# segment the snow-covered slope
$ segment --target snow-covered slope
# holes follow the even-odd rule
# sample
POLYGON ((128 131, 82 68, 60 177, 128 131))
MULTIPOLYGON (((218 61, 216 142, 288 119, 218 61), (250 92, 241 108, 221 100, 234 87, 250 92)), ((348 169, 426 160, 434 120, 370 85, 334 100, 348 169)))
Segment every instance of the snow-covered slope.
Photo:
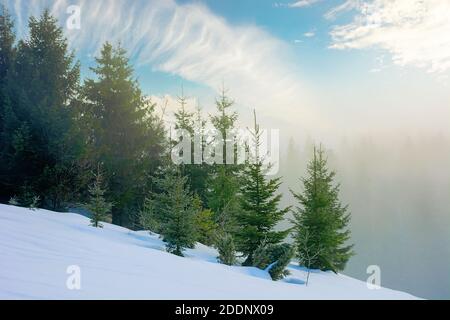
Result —
POLYGON ((332 273, 314 272, 311 276, 309 286, 303 285, 307 274, 293 263, 290 267, 292 274, 289 278, 279 282, 273 282, 267 273, 256 268, 230 267, 216 263, 216 250, 200 245, 194 250, 187 250, 185 259, 164 252, 164 244, 157 237, 145 232, 136 232, 106 223, 103 229, 96 229, 89 226, 89 219, 73 213, 59 213, 43 210, 32 211, 12 206, 0 205, 0 299, 265 299, 410 299, 415 297, 408 294, 387 289, 369 290, 365 283, 342 275, 336 275, 332 273), (81 290, 69 290, 66 284, 69 275, 66 270, 70 266, 79 266, 81 273, 81 290))

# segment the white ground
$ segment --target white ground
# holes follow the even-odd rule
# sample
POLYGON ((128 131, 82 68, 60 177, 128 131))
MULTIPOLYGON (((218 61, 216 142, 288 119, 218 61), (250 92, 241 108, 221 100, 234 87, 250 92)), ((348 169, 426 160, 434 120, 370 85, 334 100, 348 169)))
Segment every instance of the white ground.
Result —
POLYGON ((414 299, 412 295, 387 289, 372 290, 368 289, 366 283, 346 276, 316 271, 311 274, 309 285, 305 287, 306 272, 293 263, 290 267, 292 275, 283 281, 273 282, 267 273, 256 268, 230 267, 216 263, 216 250, 199 244, 195 250, 187 250, 185 259, 164 252, 164 243, 156 236, 152 236, 147 232, 137 232, 105 223, 103 230, 90 227, 88 218, 72 213, 59 213, 43 210, 32 211, 12 206, 0 205, 0 299, 208 299, 261 299, 265 300, 278 299, 414 299), (66 283, 69 276, 66 268, 76 265, 81 269, 81 290, 69 290, 66 283))

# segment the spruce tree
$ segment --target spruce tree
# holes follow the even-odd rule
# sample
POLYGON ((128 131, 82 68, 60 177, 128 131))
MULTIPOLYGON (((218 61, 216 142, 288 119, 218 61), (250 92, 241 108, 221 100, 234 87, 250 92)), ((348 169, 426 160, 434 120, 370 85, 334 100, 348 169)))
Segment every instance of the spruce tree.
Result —
POLYGON ((144 230, 148 230, 150 233, 153 232, 158 233, 160 232, 160 228, 161 226, 157 218, 156 212, 155 207, 156 209, 156 205, 154 199, 150 196, 146 197, 145 197, 144 201, 143 206, 139 213, 139 220, 140 226, 144 228, 144 230))
POLYGON ((103 221, 110 212, 112 208, 112 204, 105 199, 106 188, 104 184, 104 180, 103 175, 99 167, 97 171, 94 176, 95 180, 91 186, 89 186, 89 190, 90 200, 86 208, 90 211, 91 215, 91 226, 98 228, 102 228, 101 221, 103 221))
POLYGON ((218 260, 218 262, 227 265, 231 266, 235 264, 237 260, 236 255, 236 250, 234 241, 232 236, 228 233, 223 233, 218 236, 217 243, 217 249, 219 253, 218 260))
MULTIPOLYGON (((206 122, 202 118, 200 106, 199 108, 198 106, 196 112, 191 112, 187 110, 188 99, 184 94, 184 89, 178 99, 179 108, 175 113, 175 130, 182 130, 190 136, 182 138, 185 139, 190 138, 191 150, 191 154, 188 158, 190 162, 180 164, 180 168, 183 175, 187 176, 189 188, 191 191, 199 196, 202 202, 206 202, 206 181, 208 176, 209 168, 203 161, 203 152, 204 142, 201 137, 204 131, 206 122), (200 137, 200 145, 197 145, 195 139, 200 137)), ((177 144, 179 141, 175 141, 177 144)))
MULTIPOLYGON (((29 21, 29 35, 27 39, 19 41, 13 60, 14 64, 6 72, 4 66, 8 60, 3 57, 3 46, 6 54, 13 38, 8 35, 7 27, 2 27, 2 44, 1 73, 7 77, 6 96, 3 90, 3 101, 2 156, 2 165, 7 171, 3 176, 7 180, 3 183, 12 186, 8 192, 15 194, 21 185, 29 185, 42 199, 42 206, 54 209, 62 209, 65 202, 73 198, 78 192, 77 177, 79 173, 77 165, 82 148, 80 139, 73 135, 74 120, 71 105, 78 92, 79 76, 79 65, 74 60, 74 55, 68 51, 68 44, 55 18, 46 10, 39 18, 31 17, 29 21)), ((1 21, 9 21, 4 16, 1 21)), ((7 55, 11 57, 10 51, 7 55)))
POLYGON ((180 168, 168 162, 165 167, 161 168, 159 172, 158 177, 154 177, 155 190, 151 193, 152 205, 154 205, 152 218, 154 222, 158 227, 158 231, 166 243, 167 251, 177 255, 182 256, 185 249, 194 247, 197 239, 197 231, 195 223, 196 215, 196 202, 188 187, 187 181, 187 177, 182 175, 180 168))
MULTIPOLYGON (((14 24, 8 11, 6 7, 2 4, 0 4, 0 133, 2 130, 3 114, 5 99, 7 99, 8 75, 10 73, 14 63, 15 53, 16 52, 15 43, 14 24)), ((1 150, 1 139, 0 141, 0 152, 1 150)))
MULTIPOLYGON (((215 220, 223 232, 234 234, 237 228, 235 216, 239 211, 239 185, 238 176, 241 166, 234 164, 226 164, 228 145, 235 142, 229 139, 231 134, 235 128, 235 124, 238 118, 237 113, 230 110, 234 103, 226 94, 225 89, 222 89, 221 95, 216 101, 217 114, 210 118, 211 122, 218 133, 218 137, 219 141, 214 141, 223 149, 217 148, 222 155, 221 159, 223 163, 215 164, 212 168, 208 181, 207 205, 214 212, 215 220)), ((233 157, 237 156, 234 153, 233 157)))
POLYGON ((169 178, 171 187, 167 190, 168 204, 164 212, 167 216, 167 223, 164 228, 163 240, 167 242, 167 247, 168 251, 177 255, 182 256, 185 248, 194 248, 196 239, 195 216, 195 211, 193 205, 193 200, 192 196, 187 189, 187 179, 178 173, 169 178))
POLYGON ((216 238, 217 226, 213 219, 213 215, 212 211, 208 209, 205 209, 197 212, 195 220, 197 232, 197 241, 207 246, 212 246, 216 242, 216 238))
POLYGON ((0 4, 0 82, 2 85, 2 89, 7 75, 13 64, 15 53, 15 49, 14 42, 15 44, 14 24, 8 11, 4 4, 0 4))
POLYGON ((266 179, 266 173, 269 169, 263 162, 265 155, 260 155, 261 139, 261 132, 259 126, 256 121, 256 111, 255 114, 255 128, 252 134, 254 152, 244 167, 240 181, 241 205, 242 210, 238 217, 238 221, 241 228, 237 235, 237 245, 238 251, 242 252, 247 258, 244 265, 253 265, 253 254, 258 247, 264 240, 268 244, 276 244, 281 242, 287 235, 289 231, 275 231, 274 228, 284 217, 290 208, 279 209, 279 205, 281 198, 281 194, 275 194, 280 186, 281 182, 280 178, 266 179))
POLYGON ((350 213, 348 213, 348 207, 341 204, 339 200, 339 192, 340 186, 334 184, 335 173, 328 170, 327 160, 321 147, 318 149, 314 148, 313 158, 308 165, 307 173, 307 177, 302 179, 304 190, 301 194, 291 191, 300 204, 294 214, 294 237, 296 240, 298 256, 299 260, 308 263, 307 267, 315 269, 330 270, 336 272, 344 270, 347 262, 353 254, 352 246, 347 243, 350 238, 350 232, 348 229, 348 224, 350 220, 350 213))
POLYGON ((116 47, 107 42, 103 47, 100 54, 96 59, 96 66, 91 69, 96 75, 96 79, 89 79, 85 81, 83 91, 84 104, 82 108, 80 121, 86 124, 87 128, 83 131, 87 133, 89 161, 93 163, 100 162, 104 164, 105 179, 109 187, 108 195, 115 203, 112 213, 113 223, 121 225, 133 225, 138 221, 133 221, 137 216, 133 213, 138 211, 148 188, 148 177, 158 168, 164 134, 162 124, 156 116, 154 110, 154 106, 142 93, 131 66, 126 52, 120 45, 116 47))

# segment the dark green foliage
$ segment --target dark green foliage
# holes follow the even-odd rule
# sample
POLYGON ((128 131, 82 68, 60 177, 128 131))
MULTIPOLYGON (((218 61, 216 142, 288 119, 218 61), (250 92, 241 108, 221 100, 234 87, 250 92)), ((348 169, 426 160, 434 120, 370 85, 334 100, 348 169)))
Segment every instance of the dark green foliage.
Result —
POLYGON ((161 229, 161 226, 159 221, 158 220, 155 208, 156 208, 156 206, 155 201, 151 198, 153 197, 145 197, 143 207, 140 211, 139 216, 139 222, 141 227, 151 232, 155 232, 159 233, 161 229))
POLYGON ((207 209, 197 212, 195 219, 195 221, 197 232, 197 241, 207 246, 211 246, 215 243, 216 239, 216 235, 218 228, 216 224, 213 219, 213 213, 210 209, 207 209))
MULTIPOLYGON (((229 112, 229 109, 234 105, 234 101, 231 100, 226 94, 225 88, 223 88, 220 98, 216 100, 217 115, 211 116, 211 122, 215 129, 219 132, 219 136, 222 140, 222 144, 223 148, 219 152, 221 151, 222 155, 222 161, 219 165, 227 164, 227 145, 234 142, 229 140, 236 123, 238 116, 236 112, 229 112)), ((227 167, 231 170, 236 169, 236 167, 229 163, 227 167)), ((232 155, 235 157, 236 155, 232 155)))
POLYGON ((274 262, 269 270, 269 273, 274 281, 280 280, 289 275, 290 273, 286 268, 290 263, 294 256, 294 250, 289 244, 283 244, 276 247, 273 252, 272 256, 275 262, 274 262))
MULTIPOLYGON (((188 163, 184 163, 180 164, 181 171, 188 179, 189 190, 198 195, 203 203, 206 203, 207 195, 207 187, 206 183, 210 169, 210 166, 205 164, 204 161, 203 153, 205 142, 202 136, 206 124, 202 117, 199 106, 196 113, 187 111, 187 99, 184 94, 184 90, 178 99, 179 109, 174 114, 176 122, 175 127, 176 130, 182 130, 186 133, 188 133, 191 140, 191 152, 188 163), (199 146, 195 142, 195 137, 201 138, 199 146)), ((180 141, 173 141, 177 143, 180 141)))
POLYGON ((335 172, 329 172, 326 159, 322 148, 316 149, 315 147, 313 158, 308 166, 308 176, 302 180, 304 188, 303 193, 297 193, 293 192, 294 197, 298 200, 300 206, 296 210, 293 221, 295 225, 294 234, 296 241, 298 257, 303 263, 307 263, 306 267, 316 269, 338 271, 344 270, 346 263, 353 254, 352 245, 347 245, 350 238, 350 232, 347 228, 350 219, 350 215, 346 206, 342 206, 339 200, 339 185, 334 185, 333 181, 335 176, 335 172))
POLYGON ((14 24, 8 11, 6 7, 2 4, 0 4, 0 83, 3 83, 6 78, 9 71, 13 64, 15 52, 15 46, 14 48, 15 39, 15 35, 13 30, 14 24))
POLYGON ((267 245, 266 241, 262 241, 256 249, 253 254, 253 259, 252 264, 253 266, 258 268, 264 270, 273 262, 272 260, 272 256, 271 252, 272 250, 272 246, 267 245))
POLYGON ((82 111, 80 121, 85 124, 84 132, 87 136, 89 158, 92 163, 103 162, 105 177, 109 187, 108 197, 114 201, 115 205, 113 209, 113 223, 123 225, 133 225, 133 214, 143 202, 148 178, 157 167, 162 149, 163 133, 162 125, 154 113, 154 106, 142 94, 137 82, 133 77, 133 69, 130 65, 124 49, 119 46, 115 48, 107 42, 102 49, 100 57, 96 58, 97 66, 91 69, 96 74, 96 79, 87 79, 84 85, 83 94, 85 103, 81 107, 82 111))
MULTIPOLYGON (((16 50, 14 45, 15 39, 15 35, 13 31, 14 25, 7 9, 4 5, 0 4, 0 133, 3 131, 4 113, 5 104, 10 104, 7 90, 8 84, 8 74, 12 71, 16 50)), ((0 139, 0 154, 2 150, 2 139, 0 139)), ((1 173, 1 167, 0 169, 0 175, 1 173)))
POLYGON ((196 209, 194 205, 194 198, 190 192, 187 185, 187 178, 181 174, 179 168, 169 164, 164 170, 160 178, 155 178, 155 183, 158 189, 158 193, 152 193, 151 198, 154 202, 152 219, 158 228, 157 232, 160 233, 166 243, 167 251, 183 257, 183 251, 187 248, 194 248, 197 237, 195 222, 196 209))
POLYGON ((106 188, 104 184, 103 178, 103 174, 99 168, 95 176, 95 180, 89 188, 90 200, 86 207, 91 213, 91 225, 97 228, 101 228, 102 226, 99 221, 103 221, 106 217, 111 211, 113 205, 105 199, 106 188))
POLYGON ((225 233, 218 235, 217 243, 217 247, 219 254, 218 261, 223 264, 228 265, 232 265, 236 264, 236 251, 234 242, 233 238, 230 234, 226 233, 225 233))
MULTIPOLYGON (((82 152, 81 139, 75 134, 73 118, 74 114, 71 105, 76 96, 79 82, 79 65, 74 62, 74 56, 68 52, 66 40, 63 35, 62 29, 57 26, 57 21, 46 10, 39 19, 31 17, 29 21, 29 38, 20 41, 14 55, 8 54, 9 59, 5 59, 2 52, 1 64, 5 65, 13 58, 13 64, 6 70, 2 66, 2 74, 6 74, 6 81, 2 89, 2 103, 1 154, 2 170, 0 184, 7 194, 17 194, 21 185, 28 184, 33 191, 42 198, 42 206, 54 209, 61 209, 66 201, 74 198, 78 193, 77 176, 81 173, 77 166, 77 160, 82 152)), ((9 38, 6 42, 11 43, 11 37, 2 36, 2 48, 5 44, 4 39, 9 38)))
MULTIPOLYGON (((220 97, 216 101, 217 114, 211 117, 211 122, 218 133, 217 141, 212 142, 222 145, 222 149, 216 146, 216 152, 222 153, 217 158, 221 160, 213 166, 207 183, 208 187, 207 202, 208 206, 214 213, 214 220, 219 226, 222 232, 234 234, 237 228, 236 215, 240 211, 239 194, 239 186, 238 177, 241 166, 234 163, 226 163, 228 145, 235 142, 230 140, 230 136, 234 129, 238 117, 236 112, 231 112, 230 109, 234 103, 231 99, 227 97, 224 88, 220 97)), ((236 160, 236 148, 232 157, 236 160)))
POLYGON ((225 232, 235 233, 237 227, 236 216, 240 209, 239 196, 238 194, 239 186, 237 178, 226 165, 218 165, 210 176, 209 185, 208 203, 209 207, 214 213, 214 220, 221 230, 225 232))
POLYGON ((263 158, 259 153, 261 132, 256 122, 256 114, 255 117, 255 130, 253 133, 253 143, 255 148, 252 161, 248 161, 244 169, 240 180, 241 202, 241 211, 237 218, 240 226, 241 227, 236 237, 238 251, 242 252, 247 258, 244 265, 253 265, 253 256, 255 251, 264 240, 268 245, 280 243, 287 235, 289 231, 275 231, 274 228, 284 217, 291 208, 280 209, 278 208, 281 198, 281 194, 276 194, 281 183, 280 178, 270 179, 266 179, 267 168, 264 167, 263 158))
POLYGON ((274 281, 279 280, 290 274, 286 268, 291 261, 294 255, 294 251, 292 247, 288 244, 268 244, 264 240, 257 248, 254 252, 253 257, 253 266, 258 268, 264 270, 268 269, 269 273, 274 281))

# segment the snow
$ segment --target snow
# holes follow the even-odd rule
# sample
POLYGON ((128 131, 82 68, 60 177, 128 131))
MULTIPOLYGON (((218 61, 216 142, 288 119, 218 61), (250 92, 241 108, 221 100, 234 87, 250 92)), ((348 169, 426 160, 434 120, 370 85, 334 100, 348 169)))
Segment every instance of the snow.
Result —
POLYGON ((292 274, 286 280, 274 282, 266 271, 255 268, 222 265, 216 262, 217 253, 215 249, 198 244, 195 249, 187 250, 185 258, 175 256, 164 251, 164 244, 157 235, 151 235, 145 231, 136 232, 120 227, 104 223, 104 229, 97 229, 89 226, 89 218, 73 213, 58 213, 45 210, 32 211, 28 209, 4 205, 0 205, 0 299, 173 299, 275 300, 282 299, 415 299, 412 295, 387 289, 372 290, 368 289, 366 283, 343 275, 337 275, 330 272, 313 271, 311 275, 309 285, 305 287, 306 271, 293 263, 289 267, 292 274), (78 266, 81 272, 80 276, 81 290, 70 290, 66 283, 70 275, 67 271, 69 266, 78 266))

